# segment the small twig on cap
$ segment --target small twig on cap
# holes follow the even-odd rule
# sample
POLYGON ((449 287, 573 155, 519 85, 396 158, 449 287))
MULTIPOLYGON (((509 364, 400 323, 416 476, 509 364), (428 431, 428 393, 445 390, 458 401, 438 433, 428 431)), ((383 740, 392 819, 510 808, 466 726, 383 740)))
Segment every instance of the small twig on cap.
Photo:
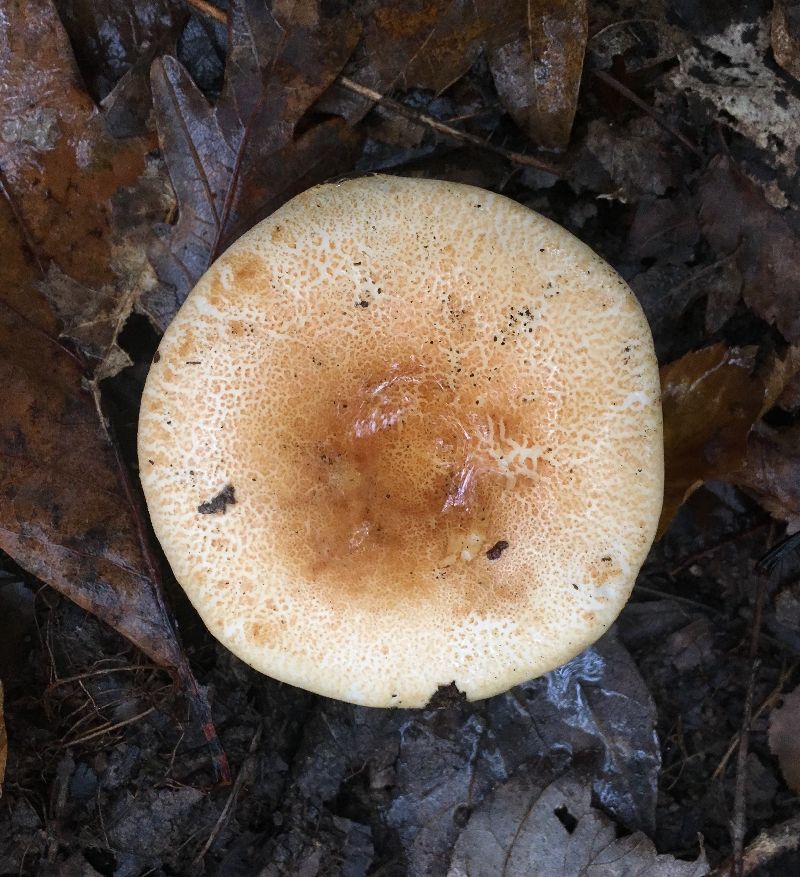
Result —
MULTIPOLYGON (((800 847, 800 815, 796 815, 788 820, 764 830, 751 842, 743 852, 741 864, 741 877, 748 877, 757 870, 777 858, 800 847)), ((709 877, 733 877, 734 873, 732 860, 729 859, 710 873, 709 877)))
MULTIPOLYGON (((433 130, 445 137, 495 154, 514 164, 534 168, 560 177, 564 173, 558 166, 531 155, 507 149, 493 144, 477 136, 458 129, 427 114, 422 113, 355 81, 348 77, 342 75, 335 81, 347 90, 378 105, 381 109, 391 114, 397 115, 433 130)), ((187 0, 188 4, 199 12, 223 24, 227 23, 226 13, 205 0, 187 0)))
POLYGON ((676 129, 656 110, 644 101, 630 89, 613 76, 603 70, 594 70, 594 76, 616 91, 652 118, 660 127, 671 135, 685 148, 698 158, 702 160, 704 156, 701 150, 676 129))

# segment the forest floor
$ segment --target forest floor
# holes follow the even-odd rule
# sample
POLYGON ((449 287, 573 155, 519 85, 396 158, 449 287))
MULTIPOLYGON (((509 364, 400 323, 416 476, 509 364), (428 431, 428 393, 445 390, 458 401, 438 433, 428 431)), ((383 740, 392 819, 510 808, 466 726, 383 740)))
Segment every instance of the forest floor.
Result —
POLYGON ((700 3, 688 0, 581 2, 274 2, 274 21, 262 1, 240 0, 228 10, 202 2, 36 0, 0 3, 0 322, 0 604, 0 678, 4 685, 8 759, 0 804, 0 876, 129 877, 208 874, 217 877, 434 877, 438 875, 743 874, 783 877, 800 874, 800 554, 790 546, 768 569, 756 562, 800 523, 800 9, 792 0, 700 3), (650 322, 663 375, 667 472, 664 525, 617 625, 601 641, 564 667, 487 701, 394 711, 353 707, 283 685, 251 670, 212 639, 173 580, 147 527, 137 488, 135 435, 141 389, 161 333, 194 282, 221 248, 296 192, 327 178, 376 171, 468 182, 506 195, 559 222, 604 257, 631 284, 650 322))

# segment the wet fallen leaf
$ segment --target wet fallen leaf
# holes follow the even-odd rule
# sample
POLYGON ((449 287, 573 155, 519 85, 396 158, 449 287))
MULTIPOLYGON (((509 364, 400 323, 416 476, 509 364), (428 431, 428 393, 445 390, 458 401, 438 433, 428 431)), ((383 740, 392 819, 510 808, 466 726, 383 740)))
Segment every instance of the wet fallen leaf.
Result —
POLYGON ((121 141, 109 137, 102 117, 80 83, 69 41, 49 0, 33 0, 29 3, 11 2, 5 5, 4 42, 0 44, 3 72, 0 82, 0 163, 4 195, 34 260, 44 272, 39 284, 62 323, 63 334, 75 340, 97 364, 98 378, 113 374, 130 361, 115 341, 142 287, 150 285, 145 265, 135 271, 123 243, 112 240, 111 198, 121 187, 133 185, 143 171, 148 142, 140 138, 121 141))
POLYGON ((641 832, 618 838, 615 823, 604 813, 591 806, 591 773, 577 768, 563 774, 545 761, 528 763, 497 789, 472 813, 456 844, 448 877, 565 877, 576 875, 616 875, 622 877, 703 877, 709 870, 703 854, 694 862, 685 862, 668 855, 658 855, 654 843, 641 832))
MULTIPOLYGON (((86 385, 80 362, 58 343, 1 301, 5 283, 0 282, 0 380, 5 391, 0 426, 0 547, 30 572, 104 620, 162 665, 177 667, 183 659, 142 542, 144 525, 136 517, 126 477, 98 415, 96 400, 86 385)), ((34 298, 37 292, 29 285, 29 294, 34 298)))
POLYGON ((775 0, 772 10, 770 37, 773 53, 778 64, 788 73, 797 79, 800 79, 800 6, 791 0, 775 0))
POLYGON ((800 344, 800 309, 797 297, 797 255, 800 250, 800 236, 780 213, 767 203, 760 188, 740 172, 729 158, 720 155, 711 162, 700 183, 701 206, 700 219, 702 232, 720 257, 734 256, 742 278, 742 295, 746 304, 762 319, 775 325, 788 341, 800 344))
POLYGON ((0 681, 0 787, 4 781, 7 759, 7 737, 4 719, 4 691, 2 681, 0 681))
POLYGON ((567 767, 577 755, 595 756, 598 766, 592 778, 594 792, 609 812, 632 829, 653 830, 660 753, 654 732, 655 712, 650 696, 627 651, 610 634, 563 667, 486 701, 424 711, 377 711, 326 701, 306 726, 306 736, 299 753, 292 788, 310 802, 334 800, 353 773, 363 777, 364 795, 380 794, 379 805, 385 822, 397 833, 412 877, 443 877, 461 826, 496 784, 504 782, 529 760, 547 755, 567 767))
MULTIPOLYGON (((563 147, 569 138, 578 95, 588 31, 586 3, 489 0, 466 2, 459 0, 393 0, 377 3, 366 18, 363 47, 347 68, 347 74, 357 82, 382 94, 419 87, 439 94, 462 78, 483 52, 488 58, 500 101, 517 123, 538 144, 553 147, 563 147)), ((352 120, 362 117, 372 106, 370 101, 340 92, 338 105, 352 120)))
POLYGON ((731 477, 734 483, 756 498, 760 505, 775 517, 786 522, 790 534, 800 529, 800 426, 796 425, 778 429, 759 423, 748 438, 746 458, 743 467, 731 477))
POLYGON ((663 534, 682 503, 705 481, 728 476, 743 465, 747 452, 747 438, 752 428, 762 415, 767 391, 765 380, 755 373, 757 347, 730 348, 722 343, 691 353, 661 368, 665 452, 665 493, 659 535, 663 534))
POLYGON ((793 792, 800 793, 800 735, 797 731, 800 727, 800 685, 784 696, 782 705, 771 712, 769 722, 769 732, 768 736, 770 749, 778 759, 786 783, 793 792))
POLYGON ((238 235, 301 190, 351 167, 353 152, 360 139, 341 119, 331 119, 298 134, 297 125, 316 98, 331 84, 351 54, 361 30, 353 15, 322 2, 295 5, 280 24, 261 0, 239 0, 231 4, 229 15, 229 49, 223 90, 215 106, 211 106, 179 62, 168 56, 153 63, 152 86, 159 137, 178 200, 178 218, 174 227, 163 227, 161 241, 152 247, 151 256, 159 274, 168 286, 168 293, 144 294, 144 306, 162 329, 166 326, 186 295, 216 255, 238 235))
MULTIPOLYGON (((42 293, 54 291, 47 281, 56 271, 66 285, 101 279, 108 266, 84 263, 110 255, 107 240, 109 204, 91 204, 91 191, 79 191, 81 186, 96 186, 95 198, 103 198, 121 179, 95 148, 107 141, 85 138, 84 120, 92 127, 99 118, 80 96, 62 50, 66 40, 50 5, 38 1, 28 5, 36 20, 29 22, 19 4, 10 9, 17 30, 10 38, 42 53, 36 96, 60 109, 41 113, 21 141, 0 142, 7 163, 2 165, 0 212, 0 385, 5 390, 0 416, 0 548, 31 573, 109 624, 153 659, 179 675, 204 724, 208 721, 208 706, 196 688, 160 590, 159 575, 146 540, 146 527, 127 473, 112 443, 87 363, 58 340, 59 323, 42 293), (55 74, 68 76, 61 85, 70 100, 59 103, 55 74), (50 119, 55 128, 43 140, 42 119, 50 119), (38 190, 54 185, 49 198, 38 190)), ((2 80, 0 103, 5 113, 25 99, 13 93, 2 80)))
POLYGON ((586 0, 528 0, 525 19, 517 34, 508 41, 496 46, 490 54, 490 65, 501 102, 522 130, 535 142, 547 147, 565 147, 569 140, 576 108, 588 35, 586 0))
POLYGON ((185 5, 163 0, 139 0, 135 3, 123 0, 55 0, 56 7, 77 55, 84 80, 97 101, 104 99, 122 77, 137 62, 152 59, 153 54, 169 40, 175 40, 187 16, 185 5))

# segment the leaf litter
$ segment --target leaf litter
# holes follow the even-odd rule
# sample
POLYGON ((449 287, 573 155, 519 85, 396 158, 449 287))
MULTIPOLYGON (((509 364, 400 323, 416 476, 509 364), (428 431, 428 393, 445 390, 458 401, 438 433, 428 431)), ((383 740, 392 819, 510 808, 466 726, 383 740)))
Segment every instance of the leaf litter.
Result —
MULTIPOLYGON (((190 695, 210 699, 223 742, 243 775, 231 789, 211 789, 202 723, 189 723, 110 632, 53 598, 35 612, 39 634, 6 681, 12 745, 0 844, 0 871, 125 874, 169 867, 175 873, 310 875, 538 873, 703 874, 695 835, 702 830, 713 862, 728 854, 726 786, 710 781, 739 727, 742 691, 736 648, 750 612, 752 559, 764 550, 765 511, 796 528, 798 508, 796 217, 794 86, 767 60, 768 40, 787 75, 797 59, 791 3, 776 3, 772 16, 749 9, 699 10, 681 1, 613 4, 409 2, 232 2, 228 13, 199 2, 184 7, 148 0, 132 12, 115 0, 58 2, 70 40, 50 3, 6 4, 0 24, 0 169, 0 233, 7 256, 0 268, 0 364, 11 403, 0 417, 0 546, 21 565, 31 587, 45 581, 106 622, 158 662, 180 668, 190 695), (667 495, 662 542, 655 547, 620 626, 625 645, 610 635, 565 667, 488 701, 410 712, 371 711, 326 701, 259 677, 211 641, 179 598, 168 610, 126 466, 136 402, 154 340, 215 255, 253 223, 311 184, 375 163, 402 171, 476 182, 509 194, 565 224, 615 264, 641 297, 664 365, 667 495), (54 836, 22 789, 47 785, 54 836), (195 688, 175 633, 174 609, 202 685, 195 688), (104 397, 133 400, 109 430, 104 397), (87 825, 83 812, 95 799, 107 822, 87 825), (541 147, 562 150, 557 160, 535 166, 541 147)), ((793 597, 794 558, 788 554, 778 569, 758 697, 766 704, 787 683, 777 656, 800 647, 793 597)), ((766 726, 757 718, 751 733, 748 815, 754 830, 779 822, 791 807, 771 769, 766 726)), ((790 762, 791 694, 773 716, 770 742, 782 765, 790 762)))

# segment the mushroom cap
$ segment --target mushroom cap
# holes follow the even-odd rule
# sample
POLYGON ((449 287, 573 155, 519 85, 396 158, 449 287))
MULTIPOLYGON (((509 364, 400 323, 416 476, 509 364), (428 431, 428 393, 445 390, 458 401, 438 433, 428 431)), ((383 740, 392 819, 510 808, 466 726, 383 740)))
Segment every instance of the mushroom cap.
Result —
POLYGON ((424 706, 439 687, 453 683, 472 700, 492 695, 565 663, 602 635, 624 606, 655 533, 662 500, 663 452, 659 378, 650 330, 632 291, 606 263, 563 228, 509 199, 466 185, 428 180, 376 176, 316 187, 295 198, 238 240, 200 279, 161 341, 144 390, 139 428, 141 477, 152 523, 175 575, 211 632, 242 660, 274 678, 344 701, 373 706, 424 706))

